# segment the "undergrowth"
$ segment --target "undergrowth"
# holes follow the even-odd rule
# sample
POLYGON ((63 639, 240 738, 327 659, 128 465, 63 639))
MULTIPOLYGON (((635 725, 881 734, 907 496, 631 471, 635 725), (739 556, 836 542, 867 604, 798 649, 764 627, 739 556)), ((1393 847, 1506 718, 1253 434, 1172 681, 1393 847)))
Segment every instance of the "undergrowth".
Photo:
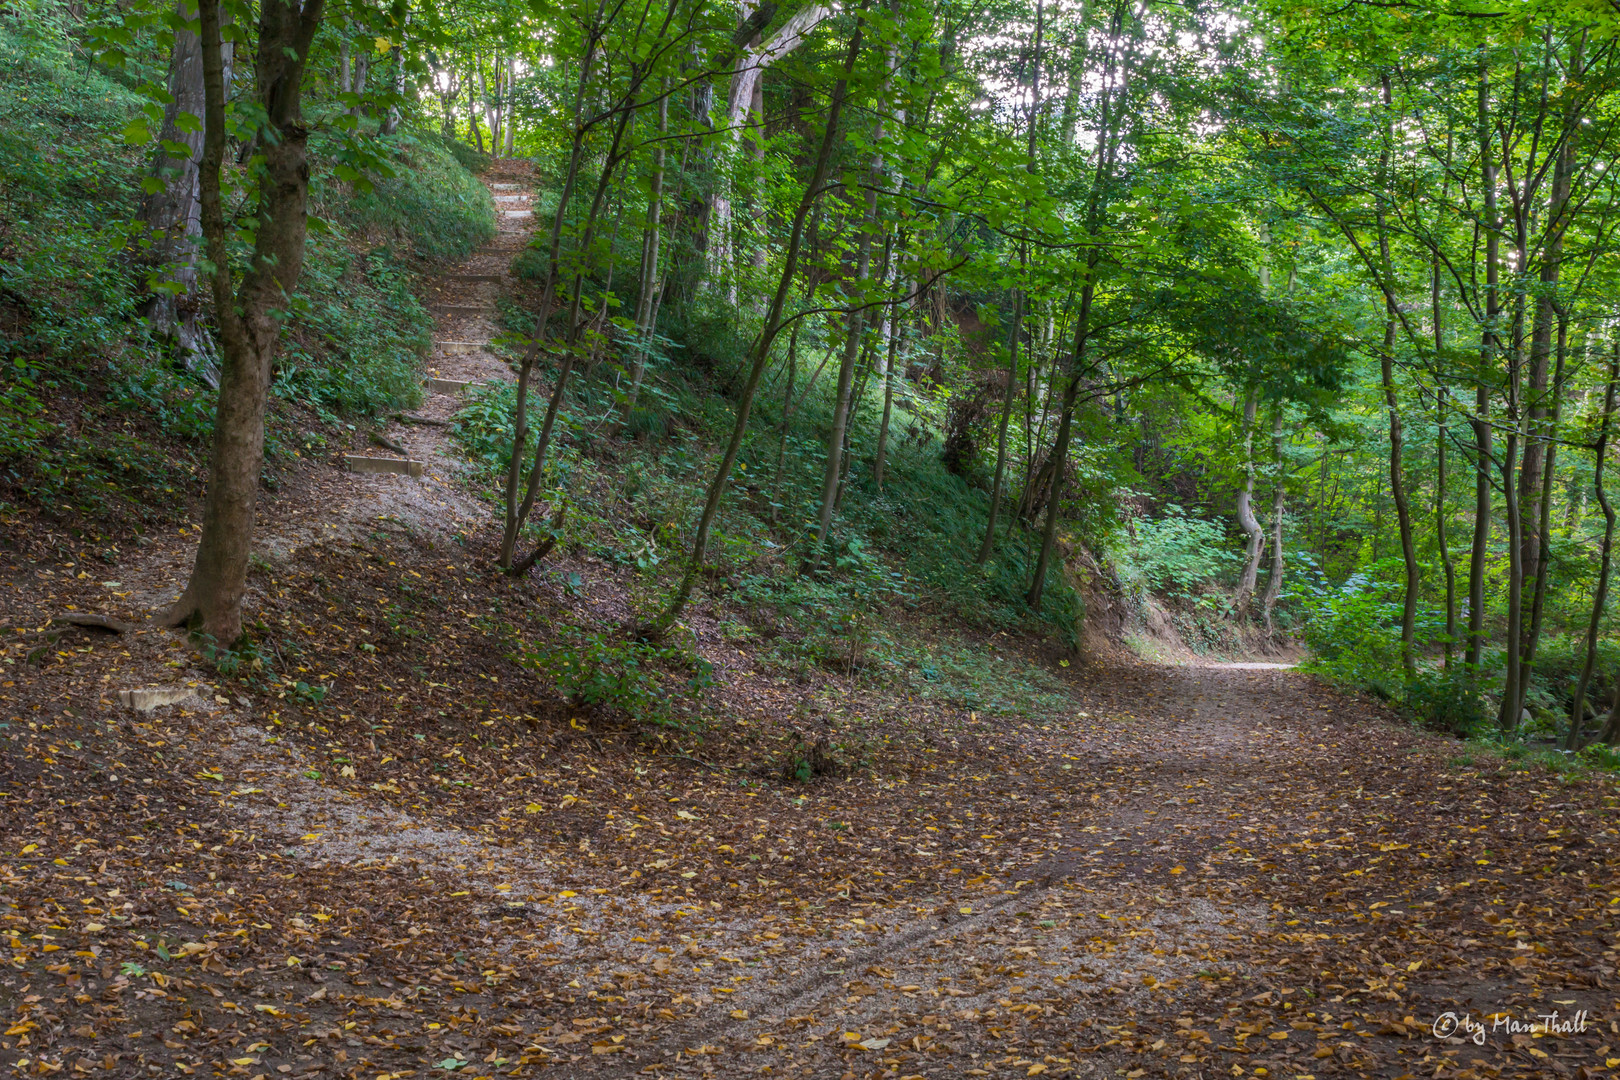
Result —
MULTIPOLYGON (((138 312, 144 283, 127 257, 146 159, 144 150, 126 145, 123 130, 145 102, 124 83, 140 73, 107 73, 74 52, 68 27, 31 10, 0 14, 0 153, 0 512, 32 511, 126 533, 182 516, 202 490, 199 478, 212 428, 214 393, 151 333, 138 312)), ((494 210, 489 196, 442 138, 405 131, 386 142, 392 172, 362 194, 330 180, 320 138, 314 141, 311 231, 304 273, 290 308, 267 434, 267 481, 274 482, 277 460, 326 443, 319 427, 413 405, 419 400, 417 365, 430 342, 431 319, 412 291, 420 260, 458 258, 494 234, 494 210)))

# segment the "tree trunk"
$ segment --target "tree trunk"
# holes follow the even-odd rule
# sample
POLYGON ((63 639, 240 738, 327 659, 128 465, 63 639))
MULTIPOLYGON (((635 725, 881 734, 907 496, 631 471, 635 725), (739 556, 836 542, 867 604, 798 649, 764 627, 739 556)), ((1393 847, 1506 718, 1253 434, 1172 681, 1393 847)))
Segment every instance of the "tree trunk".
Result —
POLYGON ((507 159, 513 157, 515 149, 515 98, 514 94, 515 74, 514 61, 509 57, 506 68, 506 106, 504 152, 507 159))
POLYGON ((1030 606, 1038 612, 1041 608, 1046 582, 1055 550, 1057 526, 1072 430, 1073 414, 1076 407, 1090 330, 1090 323, 1095 290, 1094 281, 1095 263, 1087 266, 1081 291, 1080 306, 1076 321, 1075 344, 1069 375, 1065 389, 1054 449, 1048 463, 1052 468, 1051 481, 1041 546, 1028 599, 1030 606))
MULTIPOLYGON (((803 570, 807 573, 815 571, 824 553, 837 503, 852 403, 853 382, 867 321, 857 302, 851 306, 847 319, 845 347, 839 370, 834 414, 823 478, 822 499, 816 535, 803 570)), ((871 251, 878 214, 878 193, 884 170, 884 158, 880 148, 873 153, 869 164, 865 211, 860 228, 855 263, 855 282, 863 295, 871 283, 871 251)), ((872 144, 880 147, 885 137, 883 124, 880 118, 874 126, 872 144)))
POLYGON ((1382 100, 1384 108, 1384 141, 1379 163, 1379 193, 1375 210, 1381 267, 1384 279, 1385 323, 1380 361, 1381 383, 1390 425, 1389 444, 1389 471, 1391 495, 1395 504, 1404 571, 1403 605, 1401 627, 1401 654, 1405 676, 1410 681, 1415 675, 1414 638, 1419 575, 1410 508, 1405 482, 1403 458, 1404 445, 1403 428, 1393 373, 1398 312, 1395 299, 1395 282, 1386 217, 1386 199, 1390 184, 1389 170, 1393 145, 1392 94, 1391 81, 1387 71, 1380 76, 1382 100))
POLYGON ((780 332, 786 298, 796 274, 805 221, 822 192, 829 173, 848 84, 862 45, 867 0, 863 0, 841 74, 832 89, 826 125, 811 176, 795 213, 778 285, 755 345, 749 375, 739 399, 731 435, 715 475, 708 489, 685 572, 667 607, 652 630, 660 634, 676 621, 688 602, 704 562, 709 535, 744 438, 754 396, 768 360, 774 339, 780 332))
POLYGON ((1267 581, 1262 596, 1262 612, 1268 636, 1273 634, 1273 611, 1279 598, 1284 577, 1285 565, 1283 542, 1283 521, 1285 505, 1285 476, 1282 432, 1283 408, 1279 402, 1273 418, 1272 431, 1272 449, 1276 472, 1274 483, 1272 516, 1271 561, 1267 581))
POLYGON ((470 133, 474 141, 475 147, 480 154, 484 152, 483 136, 478 123, 476 111, 475 76, 473 71, 469 70, 466 80, 467 100, 467 111, 470 133))
MULTIPOLYGON (((390 104, 380 128, 380 134, 386 136, 395 134, 402 120, 399 102, 405 91, 405 72, 402 56, 402 46, 396 42, 390 49, 390 57, 392 64, 392 88, 394 100, 390 104)), ((409 17, 408 13, 405 19, 408 25, 409 17)))
POLYGON ((1486 52, 1480 47, 1477 104, 1477 130, 1481 167, 1485 276, 1485 321, 1482 329, 1474 413, 1471 423, 1475 437, 1475 508, 1469 572, 1468 643, 1465 662, 1476 672, 1487 640, 1484 624, 1484 574, 1493 514, 1489 471, 1493 455, 1489 384, 1497 351, 1497 321, 1500 316, 1499 276, 1500 268, 1500 221, 1489 109, 1489 82, 1486 52))
POLYGON ((1257 405, 1257 389, 1251 386, 1246 393, 1243 417, 1245 483, 1237 497, 1236 514, 1239 525, 1246 537, 1246 549, 1245 562, 1233 603, 1233 616, 1239 620, 1245 617, 1258 582, 1258 571, 1264 548, 1264 530, 1253 513, 1252 502, 1256 479, 1252 444, 1257 405))
POLYGON ((643 249, 635 322, 639 343, 632 363, 631 382, 622 409, 622 423, 629 420, 636 406, 645 371, 648 352, 648 341, 653 331, 652 317, 659 280, 658 268, 660 255, 661 214, 666 156, 663 138, 668 132, 668 85, 665 79, 659 103, 658 130, 660 138, 654 148, 647 213, 647 223, 643 249))
MULTIPOLYGON (((563 357, 549 402, 526 481, 524 497, 520 506, 508 513, 508 524, 514 552, 517 537, 533 508, 538 492, 555 422, 577 357, 584 289, 585 259, 592 246, 605 198, 610 187, 615 166, 621 158, 619 151, 623 137, 634 111, 631 104, 637 83, 634 76, 602 167, 580 240, 578 261, 570 289, 571 298, 563 357)), ((515 573, 521 573, 534 564, 532 557, 513 569, 515 573)), ((535 340, 536 345, 544 339, 543 324, 535 340)), ((521 442, 514 445, 514 459, 521 451, 521 442)), ((533 368, 526 352, 526 367, 533 368)), ((503 556, 507 537, 503 535, 503 556)))
MULTIPOLYGON (((214 344, 205 325, 199 323, 196 261, 201 237, 199 164, 202 152, 203 130, 182 130, 180 116, 203 117, 206 107, 199 36, 183 26, 176 30, 169 64, 168 95, 157 150, 149 176, 162 182, 162 189, 143 195, 136 218, 149 229, 151 246, 140 253, 138 262, 157 286, 141 305, 141 313, 161 336, 172 335, 183 363, 212 387, 219 387, 214 344), (182 144, 189 152, 182 157, 169 154, 164 146, 182 144)), ((221 47, 223 93, 229 98, 233 49, 228 42, 221 47)), ((195 3, 182 0, 177 12, 182 22, 195 18, 195 3)))
MULTIPOLYGON (((830 13, 830 8, 812 3, 795 13, 767 40, 760 41, 758 31, 764 27, 754 25, 755 4, 751 0, 743 5, 738 33, 749 35, 737 45, 746 46, 734 62, 725 112, 719 131, 721 142, 714 152, 715 158, 734 152, 742 132, 749 126, 744 122, 754 100, 755 87, 765 68, 798 47, 809 33, 830 13)), ((722 180, 717 182, 708 194, 701 215, 705 256, 704 277, 694 285, 700 291, 706 280, 717 277, 731 284, 732 259, 731 230, 732 211, 729 186, 722 180)), ((735 285, 729 284, 728 302, 735 304, 735 285)))
MULTIPOLYGON (((1587 632, 1582 666, 1573 696, 1570 728, 1565 748, 1572 751, 1580 748, 1585 702, 1597 661, 1597 646, 1602 620, 1606 610, 1616 519, 1616 514, 1605 489, 1605 473, 1611 427, 1615 409, 1617 387, 1620 383, 1620 335, 1612 342, 1598 437, 1594 446, 1594 492, 1606 522, 1600 549, 1600 565, 1587 632)), ((1620 703, 1620 679, 1617 679, 1617 703, 1620 703)))
MULTIPOLYGON (((888 445, 891 426, 895 372, 898 357, 901 332, 898 313, 891 312, 887 345, 887 355, 884 371, 884 394, 883 409, 874 457, 873 476, 874 485, 880 493, 883 489, 885 478, 888 445)), ((904 249, 903 239, 900 247, 904 249)))
POLYGON ((787 363, 787 376, 784 394, 783 413, 780 427, 778 451, 772 477, 769 523, 774 527, 777 523, 780 500, 781 480, 784 463, 797 369, 797 341, 799 325, 795 323, 790 335, 787 363))
MULTIPOLYGON (((994 535, 1004 491, 1009 430, 1016 394, 1020 340, 1023 326, 1025 303, 1022 280, 1014 289, 1014 311, 1009 336, 1009 355, 1006 386, 1001 417, 998 424, 997 453, 985 533, 975 562, 980 565, 988 561, 994 549, 994 535)), ((1040 104, 1040 80, 1044 15, 1044 0, 1037 0, 1032 53, 1031 101, 1027 135, 1026 170, 1032 177, 1037 171, 1037 139, 1040 104)), ((1019 267, 1021 276, 1027 264, 1028 251, 1025 243, 1019 242, 1019 267)), ((1026 217, 1031 203, 1026 199, 1023 207, 1026 217)))
MULTIPOLYGON (((1562 267, 1563 241, 1568 222, 1575 155, 1580 126, 1575 117, 1566 113, 1563 145, 1553 162, 1547 229, 1542 254, 1529 354, 1525 442, 1519 482, 1520 505, 1534 510, 1542 504, 1543 481, 1550 478, 1550 471, 1544 468, 1545 460, 1553 456, 1552 416, 1557 408, 1558 386, 1549 387, 1549 371, 1552 366, 1555 308, 1562 267)), ((1522 531, 1520 557, 1525 583, 1542 594, 1544 531, 1541 515, 1534 513, 1522 531)), ((1535 645, 1529 636, 1539 631, 1539 620, 1532 614, 1531 627, 1525 639, 1514 643, 1520 649, 1525 665, 1534 657, 1535 645)), ((1572 48, 1569 71, 1577 71, 1581 65, 1582 39, 1578 37, 1572 48)), ((1520 695, 1521 709, 1525 686, 1521 678, 1520 695)), ((1522 272, 1525 263, 1515 264, 1522 272)))
POLYGON ((1527 673, 1534 666, 1541 636, 1547 588, 1547 568, 1550 562, 1551 520, 1555 470, 1567 355, 1567 320, 1561 313, 1557 319, 1556 358, 1551 388, 1552 406, 1543 423, 1546 441, 1535 512, 1537 539, 1536 552, 1538 572, 1534 580, 1528 625, 1525 634, 1521 665, 1526 675, 1521 676, 1519 706, 1521 716, 1526 699, 1527 673))
POLYGON ((233 279, 220 178, 225 150, 225 80, 219 0, 198 0, 204 95, 204 135, 199 177, 201 226, 212 271, 212 291, 224 357, 217 404, 201 538, 191 577, 184 591, 162 618, 167 625, 189 624, 220 647, 233 647, 241 637, 241 617, 263 453, 264 421, 272 364, 281 331, 281 310, 296 287, 304 261, 309 168, 300 105, 301 83, 309 50, 320 22, 324 0, 308 0, 301 11, 286 0, 264 0, 260 7, 255 75, 256 95, 269 136, 262 141, 263 168, 258 183, 257 229, 251 258, 238 288, 233 279))

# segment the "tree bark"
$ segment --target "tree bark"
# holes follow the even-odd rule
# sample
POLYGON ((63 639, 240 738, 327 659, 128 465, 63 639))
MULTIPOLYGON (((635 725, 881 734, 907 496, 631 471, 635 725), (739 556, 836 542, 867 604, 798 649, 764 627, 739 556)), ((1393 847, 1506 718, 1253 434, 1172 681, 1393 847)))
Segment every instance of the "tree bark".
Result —
POLYGON ((1253 431, 1257 407, 1257 389, 1251 386, 1246 392, 1243 419, 1245 482, 1237 497, 1236 512, 1238 523, 1246 538, 1245 562, 1233 603, 1233 617, 1240 619, 1245 617, 1258 582, 1258 572, 1264 550, 1264 530, 1253 512, 1252 505, 1256 477, 1253 456, 1253 431))
MULTIPOLYGON (((1617 514, 1605 490, 1606 461, 1620 375, 1620 335, 1611 346, 1598 438, 1594 446, 1594 493, 1605 519, 1605 527, 1600 549, 1600 567, 1587 628, 1582 666, 1572 700, 1570 727, 1565 748, 1572 751, 1580 748, 1586 698, 1597 661, 1597 645, 1602 621, 1606 608, 1617 514)), ((1617 703, 1620 703, 1620 678, 1617 678, 1617 703)))
MULTIPOLYGON (((150 246, 140 251, 138 261, 151 277, 154 289, 141 306, 141 313, 160 335, 172 335, 179 355, 188 368, 217 390, 218 374, 214 343, 206 327, 199 322, 196 261, 201 238, 199 169, 204 135, 201 122, 206 110, 201 47, 198 35, 183 27, 176 30, 170 59, 167 88, 170 99, 166 105, 156 153, 148 176, 163 182, 162 190, 143 195, 136 218, 149 229, 150 246), (177 143, 188 148, 185 157, 171 155, 163 146, 177 143)), ((230 92, 233 46, 226 42, 221 46, 222 82, 227 100, 230 92)), ((181 0, 176 13, 186 22, 195 17, 195 3, 181 0)))
MULTIPOLYGON (((716 159, 732 152, 746 126, 745 119, 753 104, 756 85, 766 67, 798 47, 818 24, 830 14, 831 9, 812 2, 794 14, 767 40, 759 42, 757 28, 743 44, 747 45, 735 61, 720 132, 721 142, 715 153, 716 159)), ((709 193, 701 217, 706 240, 704 278, 696 283, 696 289, 701 290, 706 280, 718 277, 730 283, 733 255, 731 239, 732 210, 728 185, 720 180, 709 193)), ((753 1, 743 4, 741 33, 746 32, 757 9, 753 1)), ((728 302, 736 304, 735 285, 729 287, 728 302)))
POLYGON ((1497 333, 1500 314, 1500 221, 1489 109, 1489 77, 1485 49, 1480 47, 1477 101, 1477 134, 1480 157, 1483 215, 1485 278, 1485 318, 1482 330, 1472 426, 1474 432, 1475 506, 1469 573, 1468 642, 1465 661, 1472 672, 1477 672, 1488 637, 1484 625, 1484 576, 1492 518, 1490 472, 1493 454, 1493 434, 1490 418, 1490 382, 1498 349, 1497 333))
POLYGON ((203 149, 199 171, 201 226, 212 268, 211 283, 224 358, 218 395, 201 537, 191 577, 184 591, 162 618, 167 625, 189 624, 220 647, 233 647, 241 638, 241 618, 263 454, 264 422, 272 364, 281 332, 281 310, 296 287, 304 261, 309 170, 300 99, 306 61, 323 12, 324 0, 308 0, 301 11, 287 0, 264 0, 260 7, 255 74, 256 93, 268 136, 262 140, 263 167, 258 184, 257 230, 252 255, 238 288, 233 280, 221 187, 221 172, 225 150, 225 94, 220 0, 198 0, 205 107, 203 149))
POLYGON ((1381 384, 1390 425, 1388 466, 1392 498, 1395 504, 1404 571, 1403 601, 1401 627, 1401 653, 1404 672, 1409 681, 1415 676, 1414 638, 1419 572, 1403 463, 1404 435, 1393 371, 1398 313, 1395 298, 1395 282, 1386 217, 1386 201, 1390 183, 1389 173, 1393 146, 1392 92, 1390 76, 1386 70, 1380 77, 1381 93, 1384 110, 1384 137, 1379 166, 1379 191, 1375 209, 1380 261, 1384 278, 1385 323, 1380 362, 1381 384))
MULTIPOLYGON (((1549 387, 1549 372, 1553 362, 1555 310, 1562 267, 1563 241, 1568 222, 1576 146, 1580 129, 1578 118, 1566 111, 1563 121, 1563 144, 1553 162, 1551 187, 1547 209, 1548 220, 1543 247, 1530 346, 1526 398, 1526 435, 1519 482, 1520 504, 1535 509, 1543 503, 1546 458, 1552 457, 1556 406, 1557 386, 1549 387)), ((1544 529, 1540 514, 1534 514, 1522 531, 1520 557, 1525 583, 1542 593, 1544 529)), ((1539 630, 1539 620, 1533 614, 1526 638, 1515 643, 1528 664, 1536 649, 1531 636, 1539 630)), ((1583 39, 1576 37, 1568 70, 1574 72, 1580 68, 1583 39)), ((1521 711, 1524 687, 1522 679, 1520 687, 1521 711)))
POLYGON ((1272 449, 1276 472, 1273 491, 1271 557, 1267 581, 1262 596, 1262 612, 1268 636, 1274 634, 1273 611, 1279 598, 1284 578, 1285 564, 1283 541, 1283 523, 1285 504, 1285 494, 1282 428, 1283 408, 1280 402, 1273 417, 1272 432, 1272 449))

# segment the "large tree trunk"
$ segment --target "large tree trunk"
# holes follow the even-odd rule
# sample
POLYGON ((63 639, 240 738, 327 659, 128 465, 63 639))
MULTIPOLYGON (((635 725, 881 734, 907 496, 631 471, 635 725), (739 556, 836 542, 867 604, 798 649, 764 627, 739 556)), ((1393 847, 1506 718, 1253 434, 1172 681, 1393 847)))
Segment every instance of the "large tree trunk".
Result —
MULTIPOLYGON (((791 17, 768 39, 760 40, 756 16, 774 13, 774 5, 759 8, 750 0, 743 4, 739 35, 748 35, 736 44, 745 46, 734 64, 724 113, 719 130, 721 140, 714 157, 721 158, 735 151, 755 99, 756 87, 766 67, 800 46, 809 32, 830 14, 830 8, 811 2, 791 17)), ((706 258, 705 277, 695 284, 700 291, 706 280, 719 279, 728 282, 728 302, 735 305, 736 294, 732 276, 732 208, 728 183, 718 179, 708 195, 701 216, 706 258)))
MULTIPOLYGON (((148 228, 151 245, 140 253, 139 263, 161 287, 155 288, 141 305, 141 312, 160 335, 172 335, 183 363, 213 387, 219 386, 214 344, 206 326, 200 323, 196 261, 201 237, 199 164, 202 152, 203 130, 188 123, 182 128, 180 116, 203 117, 206 107, 199 36, 182 26, 175 31, 168 74, 168 95, 158 147, 149 176, 162 182, 162 189, 144 194, 136 217, 148 228), (178 144, 187 148, 185 156, 171 155, 165 147, 178 144)), ((227 42, 221 47, 222 83, 228 100, 234 48, 227 42)), ((182 0, 177 12, 183 23, 195 18, 195 3, 182 0)))
MULTIPOLYGON (((1552 504, 1565 370, 1567 357, 1567 319, 1560 313, 1556 336, 1556 358, 1552 383, 1553 405, 1543 425, 1547 440, 1543 460, 1542 474, 1538 479, 1538 497, 1534 507, 1537 538, 1536 554, 1538 571, 1533 584, 1528 623, 1525 634, 1521 665, 1527 674, 1535 663, 1542 630, 1550 560, 1552 504)), ((1519 708, 1521 713, 1526 702, 1527 676, 1520 679, 1519 708)))
MULTIPOLYGON (((835 407, 824 472, 822 498, 816 534, 804 570, 813 573, 824 554, 837 504, 851 416, 853 382, 868 320, 858 303, 852 305, 847 317, 845 348, 839 369, 835 407)), ((884 157, 881 148, 873 153, 869 163, 865 210, 857 243, 854 280, 862 297, 872 283, 871 252, 878 218, 878 192, 884 173, 884 157)), ((885 136, 883 121, 879 119, 874 125, 872 143, 880 148, 885 136)), ((894 70, 892 64, 888 71, 891 78, 894 70)))
POLYGON ((301 11, 287 0, 262 0, 254 80, 267 136, 260 141, 264 165, 258 184, 257 230, 252 254, 239 288, 234 285, 221 190, 221 172, 225 148, 225 83, 219 0, 199 0, 200 43, 205 94, 203 151, 199 171, 201 226, 212 268, 212 292, 224 353, 200 543, 189 585, 163 618, 168 625, 190 624, 220 647, 234 646, 241 636, 241 614, 263 454, 264 420, 273 359, 280 336, 282 310, 296 287, 304 260, 309 171, 300 101, 305 62, 323 12, 324 0, 308 0, 301 11))
POLYGON ((784 258, 782 274, 754 348, 749 373, 738 402, 732 432, 715 475, 708 488, 685 572, 669 603, 655 625, 654 633, 663 633, 678 618, 688 602, 704 563, 710 532, 746 433, 752 403, 774 342, 781 329, 786 298, 795 275, 806 220, 827 181, 848 86, 862 43, 867 2, 863 0, 841 74, 833 86, 824 133, 810 178, 795 213, 784 258))
POLYGON ((1049 494, 1040 550, 1028 599, 1030 606, 1038 612, 1041 608, 1046 582, 1055 552, 1057 525, 1072 433, 1073 420, 1090 336, 1092 308, 1095 297, 1094 275, 1096 267, 1088 264, 1081 290, 1079 310, 1076 320, 1075 345, 1071 360, 1072 366, 1066 383, 1054 448, 1048 462, 1052 469, 1049 494))
MULTIPOLYGON (((1602 622, 1606 608, 1617 514, 1605 490, 1606 461, 1617 392, 1620 381, 1620 335, 1612 342, 1598 437, 1594 446, 1594 492, 1605 519, 1605 527, 1600 549, 1600 564, 1586 636, 1582 667, 1576 685, 1572 702, 1570 728, 1565 748, 1574 751, 1580 748, 1586 698, 1597 661, 1597 646, 1602 622)), ((1620 679, 1617 679, 1617 702, 1620 702, 1620 679)))
MULTIPOLYGON (((1544 532, 1540 514, 1534 512, 1541 504, 1546 460, 1553 456, 1553 448, 1557 387, 1549 385, 1549 372, 1552 366, 1556 295, 1561 277, 1563 241, 1568 222, 1576 146, 1580 128, 1575 116, 1564 116, 1564 143, 1553 164, 1546 236, 1543 248, 1529 354, 1526 396, 1526 435, 1519 482, 1520 504, 1533 510, 1521 533, 1520 556, 1525 583, 1542 592, 1544 532)), ((1515 642, 1526 664, 1533 658, 1535 646, 1528 633, 1524 640, 1515 642)), ((1583 41, 1579 36, 1573 46, 1568 71, 1580 69, 1583 41)), ((1532 633, 1539 629, 1538 620, 1532 615, 1532 633)), ((1520 685, 1521 711, 1524 686, 1520 685)))

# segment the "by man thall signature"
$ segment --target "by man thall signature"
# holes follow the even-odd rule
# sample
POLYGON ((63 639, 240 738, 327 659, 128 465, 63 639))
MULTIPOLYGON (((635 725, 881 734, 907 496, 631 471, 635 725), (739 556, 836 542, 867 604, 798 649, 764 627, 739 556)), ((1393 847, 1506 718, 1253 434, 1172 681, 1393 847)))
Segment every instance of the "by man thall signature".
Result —
POLYGON ((1483 1046, 1488 1033, 1509 1035, 1540 1033, 1556 1035, 1584 1034, 1588 1025, 1589 1011, 1582 1009, 1567 1017, 1556 1010, 1527 1019, 1519 1019, 1502 1012, 1476 1018, 1466 1013, 1443 1012, 1437 1016, 1430 1030, 1437 1040, 1458 1037, 1471 1041, 1476 1045, 1483 1046))

